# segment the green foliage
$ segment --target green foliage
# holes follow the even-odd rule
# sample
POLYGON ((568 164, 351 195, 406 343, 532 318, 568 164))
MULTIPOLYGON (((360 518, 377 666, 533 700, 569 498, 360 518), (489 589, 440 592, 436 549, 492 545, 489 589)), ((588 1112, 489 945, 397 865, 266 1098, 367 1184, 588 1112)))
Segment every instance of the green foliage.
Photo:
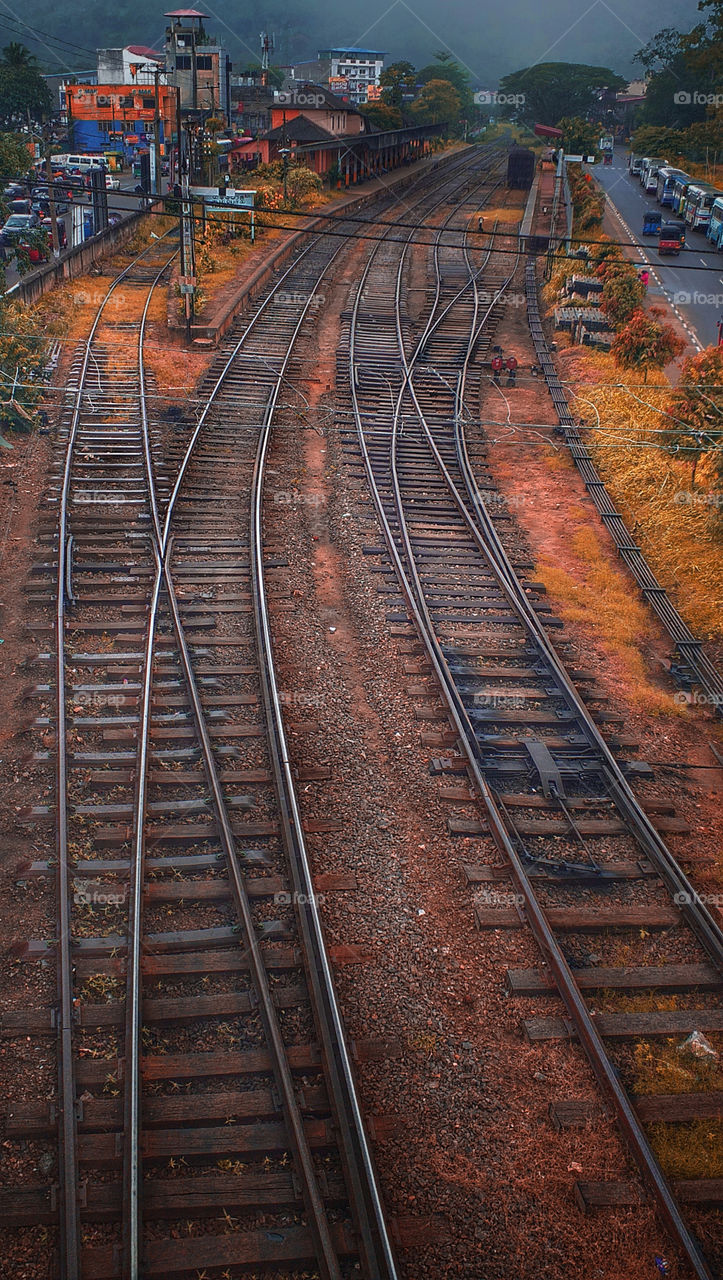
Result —
POLYGON ((537 122, 553 126, 562 118, 588 115, 598 104, 597 92, 603 87, 622 92, 628 82, 609 68, 584 64, 552 62, 539 64, 511 73, 500 80, 500 94, 523 97, 522 103, 514 108, 515 115, 528 123, 537 122))
POLYGON ((41 401, 45 391, 45 369, 48 357, 47 338, 57 335, 62 325, 62 309, 55 298, 52 304, 29 307, 17 302, 7 302, 3 298, 0 302, 0 425, 16 430, 26 432, 36 425, 41 401))
POLYGON ((574 213, 574 227, 577 233, 588 231, 597 230, 601 227, 604 208, 604 195, 590 177, 578 164, 568 165, 568 177, 574 213))
POLYGON ((38 123, 50 115, 52 108, 52 96, 47 83, 39 71, 36 58, 22 45, 14 42, 3 48, 0 64, 0 120, 7 122, 20 118, 38 123))
POLYGON ((469 73, 454 60, 451 55, 445 52, 438 52, 435 56, 435 61, 421 68, 417 76, 417 81, 424 86, 434 81, 447 80, 454 88, 459 96, 460 104, 460 114, 469 121, 475 114, 475 108, 474 99, 469 84, 469 73))
POLYGON ((561 129, 563 134, 563 147, 566 153, 587 155, 596 153, 601 131, 599 127, 579 116, 562 117, 557 123, 557 127, 561 129))
POLYGON ((405 60, 401 60, 393 63, 383 69, 380 76, 380 85, 382 89, 382 101, 388 105, 400 109, 402 106, 404 93, 414 93, 416 86, 417 77, 415 69, 411 62, 405 60))
POLYGON ((388 130, 403 127, 404 119, 400 109, 382 101, 375 103, 370 103, 360 107, 364 114, 375 127, 381 130, 388 130))
POLYGON ((432 79, 426 83, 411 105, 410 112, 418 123, 446 123, 453 127, 460 119, 461 103, 460 95, 448 80, 432 79))
MULTIPOLYGON (((723 346, 711 346, 685 362, 682 375, 667 411, 678 420, 669 432, 669 443, 674 454, 682 445, 695 462, 706 454, 712 460, 717 493, 723 495, 723 346)), ((723 517, 723 511, 718 506, 719 517, 723 517)))
POLYGON ((0 171, 6 178, 12 178, 24 176, 30 167, 30 156, 27 146, 20 136, 6 132, 0 132, 0 171))
POLYGON ((306 165, 301 164, 290 166, 287 175, 287 187, 288 201, 292 206, 298 206, 318 195, 322 189, 321 178, 306 165))
POLYGON ((601 300, 602 310, 615 328, 620 329, 630 320, 634 312, 640 308, 645 296, 645 288, 632 264, 624 260, 615 264, 615 268, 608 271, 604 282, 601 300))
POLYGON ((714 99, 723 91, 723 0, 700 0, 698 8, 705 17, 686 35, 666 27, 635 56, 651 74, 644 105, 640 111, 634 141, 635 150, 655 154, 650 144, 655 141, 662 153, 694 161, 703 158, 707 151, 719 149, 723 138, 723 114, 714 99), (659 130, 657 136, 649 130, 659 130))
POLYGON ((639 309, 635 310, 625 326, 618 332, 610 349, 617 365, 628 370, 642 371, 646 382, 649 368, 662 369, 685 350, 685 342, 679 338, 671 325, 660 323, 655 316, 662 313, 659 308, 639 309))

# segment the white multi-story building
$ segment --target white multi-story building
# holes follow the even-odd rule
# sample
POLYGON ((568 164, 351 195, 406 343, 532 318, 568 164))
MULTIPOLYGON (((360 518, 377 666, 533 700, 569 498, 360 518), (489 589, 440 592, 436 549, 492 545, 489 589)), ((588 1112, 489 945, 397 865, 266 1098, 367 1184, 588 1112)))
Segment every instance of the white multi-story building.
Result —
POLYGON ((366 103, 370 86, 379 87, 379 80, 384 64, 385 52, 345 46, 320 51, 316 61, 297 64, 291 69, 291 78, 297 80, 311 80, 325 85, 333 92, 357 104, 366 103))

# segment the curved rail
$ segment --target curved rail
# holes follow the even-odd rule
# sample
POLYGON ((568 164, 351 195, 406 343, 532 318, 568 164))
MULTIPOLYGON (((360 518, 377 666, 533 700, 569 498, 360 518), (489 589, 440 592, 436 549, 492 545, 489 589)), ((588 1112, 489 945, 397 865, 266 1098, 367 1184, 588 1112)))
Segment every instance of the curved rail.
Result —
MULTIPOLYGON (((526 914, 541 951, 550 964, 555 981, 601 1087, 612 1098, 621 1128, 662 1216, 700 1280, 714 1280, 707 1261, 687 1227, 636 1114, 627 1097, 563 953, 538 900, 524 864, 510 836, 499 803, 484 774, 474 730, 438 640, 418 574, 405 515, 397 464, 397 447, 404 390, 409 386, 426 439, 452 498, 476 544, 498 576, 499 583, 520 618, 562 678, 561 687, 583 720, 610 769, 611 794, 625 814, 635 837, 656 851, 655 862, 669 888, 680 893, 679 885, 687 888, 690 906, 686 914, 712 956, 720 964, 722 955, 720 930, 705 908, 697 912, 694 891, 639 805, 577 694, 532 610, 496 535, 474 484, 469 491, 478 517, 474 520, 439 451, 416 395, 411 377, 414 361, 405 357, 400 315, 401 270, 396 288, 398 349, 403 365, 403 381, 392 418, 391 463, 396 522, 403 541, 407 566, 403 561, 388 518, 367 447, 356 381, 355 341, 361 298, 373 263, 370 258, 357 291, 352 314, 349 357, 351 394, 357 433, 374 505, 412 618, 426 650, 466 756, 470 771, 484 804, 494 842, 507 859, 525 903, 526 914)), ((477 337, 472 329, 468 356, 477 337)))
POLYGON ((77 1141, 73 1047, 73 1005, 68 843, 67 762, 67 727, 65 701, 65 639, 66 605, 72 602, 72 583, 68 507, 74 453, 93 340, 100 325, 104 309, 116 289, 145 255, 156 248, 156 244, 148 246, 112 281, 96 315, 87 340, 79 375, 68 438, 59 504, 58 525, 56 599, 56 826, 57 848, 56 890, 59 931, 57 949, 59 1007, 58 1020, 59 1044, 58 1066, 59 1076, 60 1192, 61 1254, 64 1280, 80 1280, 80 1260, 77 1141))

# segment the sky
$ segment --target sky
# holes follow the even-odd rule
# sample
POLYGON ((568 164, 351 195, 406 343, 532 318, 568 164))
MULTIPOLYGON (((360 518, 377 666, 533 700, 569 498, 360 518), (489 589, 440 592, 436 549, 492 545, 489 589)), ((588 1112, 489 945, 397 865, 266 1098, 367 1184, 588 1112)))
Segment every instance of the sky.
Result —
MULTIPOLYGON (((640 73, 631 57, 654 33, 668 25, 687 30, 700 19, 695 0, 502 0, 367 0, 358 4, 333 0, 211 0, 208 4, 195 4, 210 16, 206 28, 225 39, 235 64, 258 59, 259 33, 265 28, 276 37, 275 62, 288 62, 313 58, 320 47, 344 44, 387 51, 387 61, 407 57, 418 67, 430 61, 437 50, 445 49, 470 71, 472 87, 494 88, 502 75, 537 62, 574 61, 607 66, 630 78, 640 73)), ((77 0, 32 0, 15 9, 12 0, 0 0, 0 33, 5 41, 25 38, 50 71, 91 67, 96 46, 136 43, 162 47, 165 5, 154 6, 143 0, 87 0, 79 7, 77 0), (44 33, 33 40, 34 31, 44 33)))

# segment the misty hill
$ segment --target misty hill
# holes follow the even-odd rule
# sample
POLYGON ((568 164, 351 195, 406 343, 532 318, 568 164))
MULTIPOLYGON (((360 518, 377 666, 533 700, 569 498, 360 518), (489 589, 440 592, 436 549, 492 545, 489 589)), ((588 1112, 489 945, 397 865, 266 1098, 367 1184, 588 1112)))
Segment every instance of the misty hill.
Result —
MULTIPOLYGON (((503 4, 474 0, 425 0, 381 2, 377 6, 338 4, 338 0, 268 0, 264 6, 245 0, 230 0, 222 6, 200 4, 196 6, 209 14, 208 30, 223 37, 236 67, 259 56, 259 32, 264 28, 276 34, 275 62, 299 61, 315 56, 318 49, 340 43, 388 50, 389 60, 406 57, 418 66, 428 62, 435 51, 444 48, 470 70, 473 85, 493 87, 502 75, 537 61, 575 61, 610 66, 626 76, 641 73, 631 62, 633 54, 664 25, 689 29, 698 18, 696 0, 616 0, 609 5, 599 0, 586 16, 579 0, 504 0, 503 4)), ((56 49, 40 38, 31 41, 31 30, 0 28, 7 41, 18 38, 31 45, 47 71, 84 70, 93 67, 92 51, 98 46, 119 46, 130 43, 162 47, 166 4, 149 5, 147 0, 91 0, 80 7, 75 0, 31 0, 23 19, 31 26, 87 50, 56 49)))

